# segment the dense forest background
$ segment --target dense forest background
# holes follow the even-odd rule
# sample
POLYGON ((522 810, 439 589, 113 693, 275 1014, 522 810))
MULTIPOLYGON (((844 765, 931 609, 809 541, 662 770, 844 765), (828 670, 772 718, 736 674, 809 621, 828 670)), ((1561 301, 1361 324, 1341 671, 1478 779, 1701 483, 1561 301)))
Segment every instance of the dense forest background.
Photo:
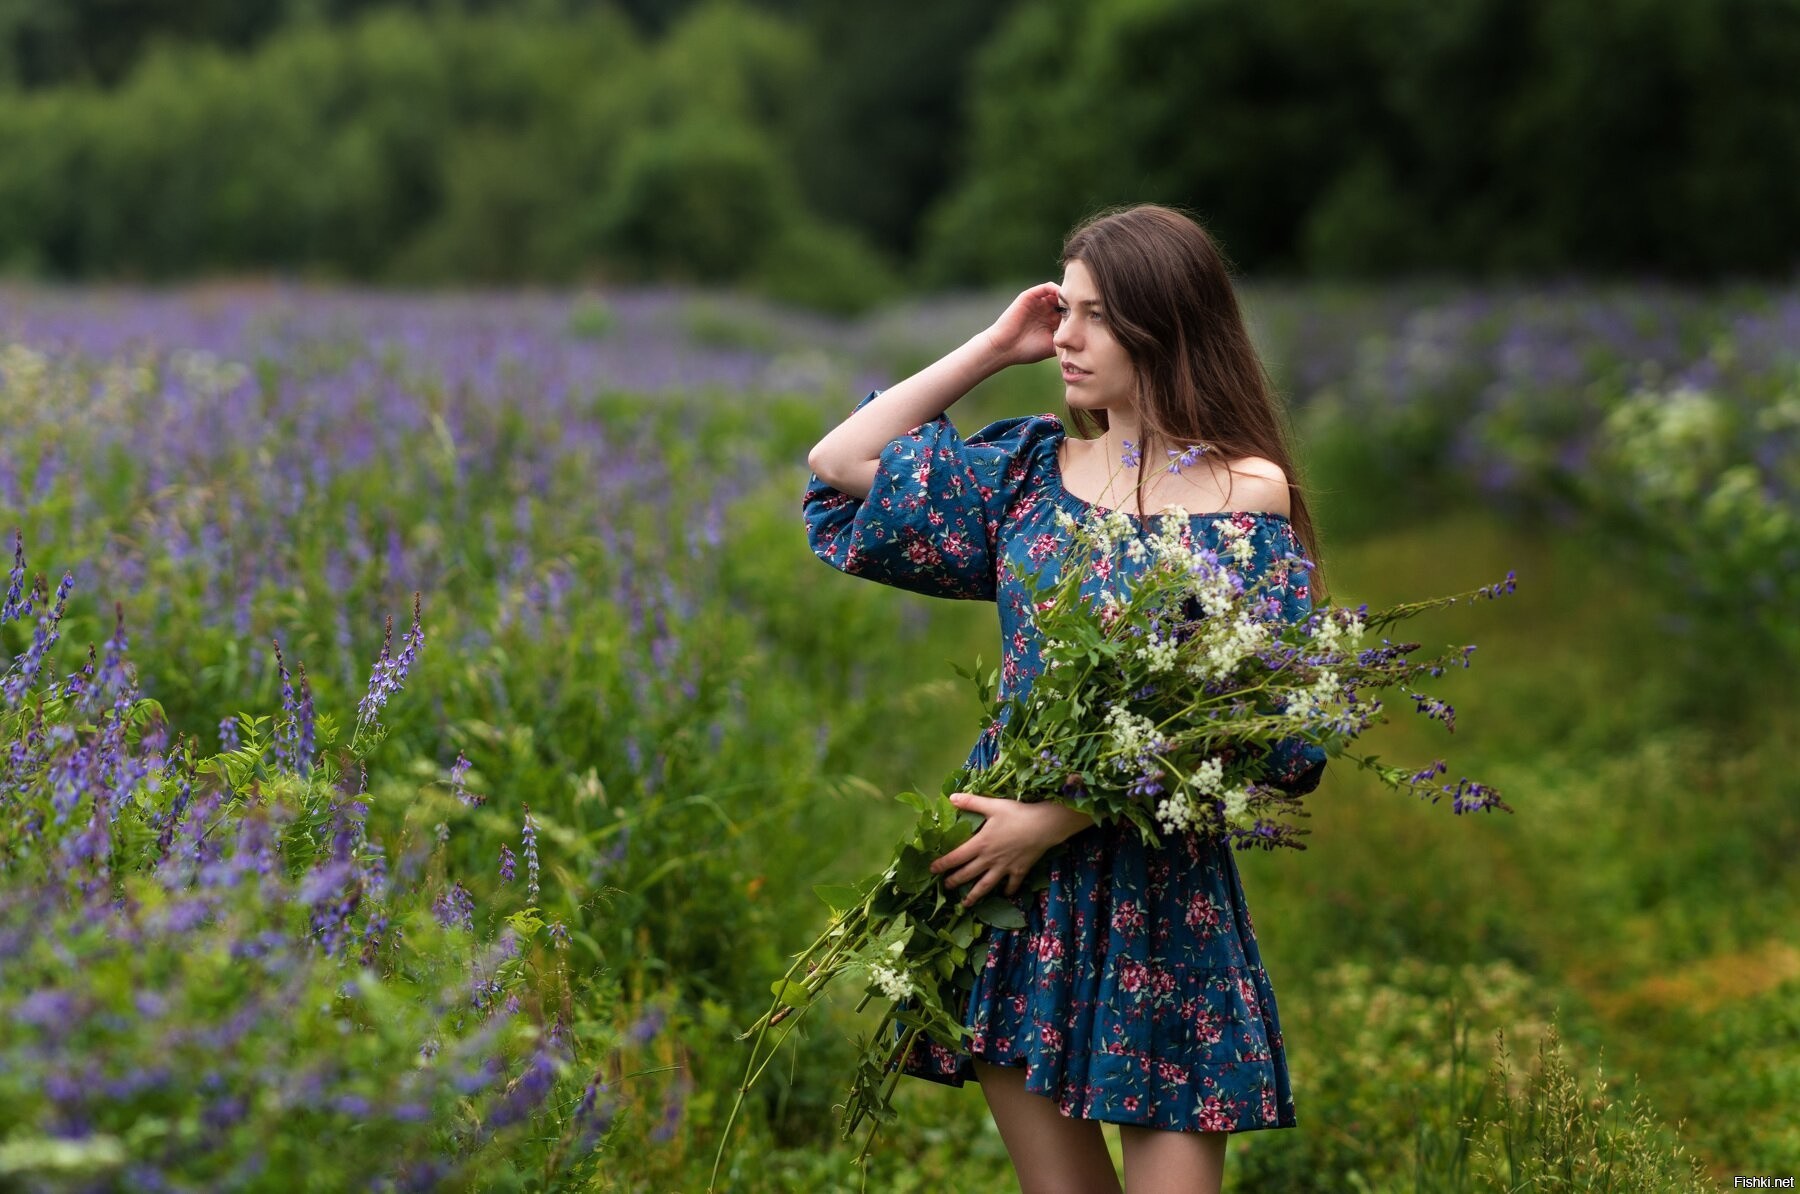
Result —
POLYGON ((20 277, 162 279, 269 269, 389 284, 671 280, 748 285, 789 301, 854 310, 914 289, 1044 276, 1069 225, 1104 204, 1150 199, 1187 205, 1219 235, 1239 266, 1263 276, 1659 276, 1687 282, 1790 276, 1800 251, 1800 0, 1454 0, 1139 0, 1095 6, 1066 0, 996 0, 984 4, 803 0, 526 0, 277 0, 252 6, 225 0, 0 0, 0 270, 20 277))

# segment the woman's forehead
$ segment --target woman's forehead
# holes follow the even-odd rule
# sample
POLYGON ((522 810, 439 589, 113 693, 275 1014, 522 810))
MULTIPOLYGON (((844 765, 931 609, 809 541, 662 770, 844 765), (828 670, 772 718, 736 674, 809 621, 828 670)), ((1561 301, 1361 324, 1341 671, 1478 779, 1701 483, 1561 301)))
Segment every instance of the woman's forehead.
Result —
POLYGON ((1099 297, 1093 285, 1091 275, 1083 263, 1077 259, 1065 263, 1063 279, 1060 285, 1064 301, 1072 305, 1082 302, 1097 302, 1099 297))

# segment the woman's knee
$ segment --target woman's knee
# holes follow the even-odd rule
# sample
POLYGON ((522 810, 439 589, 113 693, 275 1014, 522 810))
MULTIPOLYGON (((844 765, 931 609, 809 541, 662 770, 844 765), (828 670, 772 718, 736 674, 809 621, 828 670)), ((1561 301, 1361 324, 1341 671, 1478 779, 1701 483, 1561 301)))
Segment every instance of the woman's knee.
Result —
POLYGON ((1065 1117, 1049 1098, 1026 1091, 1024 1070, 976 1062, 977 1077, 1016 1170, 1023 1194, 1089 1194, 1119 1190, 1116 1171, 1098 1122, 1065 1117))

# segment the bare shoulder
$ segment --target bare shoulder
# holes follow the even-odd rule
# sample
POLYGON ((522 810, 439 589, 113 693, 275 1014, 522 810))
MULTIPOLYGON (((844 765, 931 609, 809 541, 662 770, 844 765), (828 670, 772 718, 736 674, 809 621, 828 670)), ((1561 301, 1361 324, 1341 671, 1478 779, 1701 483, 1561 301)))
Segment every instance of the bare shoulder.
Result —
POLYGON ((1264 510, 1287 516, 1291 508, 1288 478, 1280 466, 1266 458, 1251 456, 1231 461, 1232 507, 1238 509, 1264 510))

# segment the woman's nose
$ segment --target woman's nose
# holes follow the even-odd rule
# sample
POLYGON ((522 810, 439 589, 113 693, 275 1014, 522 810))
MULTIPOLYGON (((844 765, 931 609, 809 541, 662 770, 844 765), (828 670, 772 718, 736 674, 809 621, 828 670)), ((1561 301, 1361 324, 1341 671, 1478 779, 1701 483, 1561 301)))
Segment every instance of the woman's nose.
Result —
POLYGON ((1065 318, 1060 321, 1053 336, 1053 345, 1059 349, 1073 346, 1074 336, 1073 337, 1074 321, 1065 318))

